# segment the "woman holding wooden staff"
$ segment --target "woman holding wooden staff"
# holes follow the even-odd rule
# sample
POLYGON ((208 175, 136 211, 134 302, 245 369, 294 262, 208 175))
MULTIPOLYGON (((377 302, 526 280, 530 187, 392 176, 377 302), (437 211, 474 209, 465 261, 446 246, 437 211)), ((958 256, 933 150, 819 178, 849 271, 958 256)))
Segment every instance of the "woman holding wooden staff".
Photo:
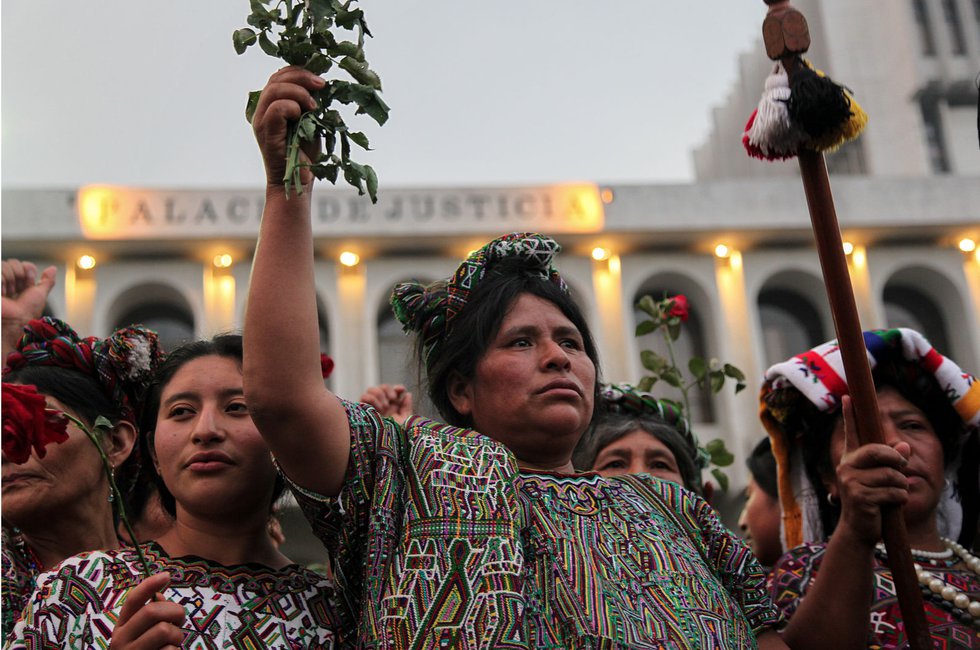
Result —
MULTIPOLYGON (((868 118, 849 91, 818 70, 802 56, 809 49, 810 37, 805 17, 785 0, 764 0, 770 8, 762 28, 767 54, 775 63, 758 108, 749 119, 742 140, 749 155, 769 161, 798 157, 804 189, 840 347, 842 366, 848 378, 847 392, 853 401, 855 411, 865 415, 854 422, 854 436, 860 444, 885 442, 882 424, 877 417, 866 417, 878 412, 877 397, 866 357, 856 305, 842 248, 840 231, 823 153, 834 150, 860 134, 868 118)), ((881 508, 881 535, 888 553, 909 646, 914 650, 926 650, 931 644, 900 506, 885 502, 881 508)))
POLYGON ((944 648, 980 648, 980 559, 968 552, 976 532, 978 496, 977 473, 977 428, 980 423, 980 382, 938 352, 918 333, 908 328, 864 333, 876 389, 885 444, 858 445, 854 435, 855 416, 843 377, 840 349, 835 340, 769 368, 761 398, 762 418, 770 434, 780 467, 780 489, 786 546, 793 549, 774 566, 770 592, 790 622, 785 636, 790 647, 904 648, 908 641, 898 604, 887 550, 881 542, 881 506, 902 506, 932 642, 944 648))

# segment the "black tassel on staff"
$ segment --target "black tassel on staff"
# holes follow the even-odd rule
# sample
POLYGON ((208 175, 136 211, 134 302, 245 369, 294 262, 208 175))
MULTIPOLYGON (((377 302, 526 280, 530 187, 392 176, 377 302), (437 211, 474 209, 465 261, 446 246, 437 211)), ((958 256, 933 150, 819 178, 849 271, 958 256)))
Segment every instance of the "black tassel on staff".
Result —
MULTIPOLYGON (((878 413, 877 399, 849 275, 823 151, 830 150, 857 136, 867 119, 848 91, 811 67, 802 56, 811 46, 808 26, 803 15, 786 0, 764 0, 770 6, 762 29, 768 56, 776 62, 776 69, 759 109, 751 119, 742 140, 750 154, 761 158, 776 159, 797 156, 799 163, 814 234, 854 410, 864 416, 857 419, 857 438, 861 444, 881 443, 884 439, 879 418, 867 416, 878 413), (752 124, 762 116, 766 124, 752 124)), ((882 531, 910 647, 916 650, 929 650, 931 644, 901 507, 882 508, 882 531)))

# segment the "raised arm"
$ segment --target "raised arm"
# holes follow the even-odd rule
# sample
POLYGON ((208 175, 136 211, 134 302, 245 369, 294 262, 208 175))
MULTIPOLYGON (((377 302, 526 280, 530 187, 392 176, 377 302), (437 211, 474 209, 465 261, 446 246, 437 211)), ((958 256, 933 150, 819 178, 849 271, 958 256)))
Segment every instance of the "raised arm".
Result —
MULTIPOLYGON (((307 169, 303 173, 303 195, 285 195, 284 178, 287 126, 315 105, 311 93, 325 84, 321 78, 300 68, 286 67, 272 75, 262 93, 251 123, 264 160, 267 178, 265 207, 251 273, 244 331, 244 388, 252 418, 288 477, 302 487, 327 496, 337 495, 343 483, 350 452, 350 428, 343 404, 324 387, 320 364, 310 211, 313 176, 307 169)), ((306 162, 316 153, 311 148, 301 154, 306 162)))
POLYGON ((14 259, 6 259, 0 265, 0 275, 2 275, 2 305, 0 309, 2 316, 2 361, 14 350, 23 332, 23 328, 32 320, 42 316, 47 298, 55 283, 56 268, 52 266, 47 268, 38 277, 37 268, 33 263, 14 259))

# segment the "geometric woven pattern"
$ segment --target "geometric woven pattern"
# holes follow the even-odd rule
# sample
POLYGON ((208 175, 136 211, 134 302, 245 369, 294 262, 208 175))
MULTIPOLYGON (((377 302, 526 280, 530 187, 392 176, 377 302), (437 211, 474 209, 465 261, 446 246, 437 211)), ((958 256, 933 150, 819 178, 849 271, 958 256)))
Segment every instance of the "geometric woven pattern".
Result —
MULTIPOLYGON (((142 545, 152 572, 169 571, 172 582, 162 593, 167 600, 181 604, 185 610, 183 649, 335 649, 337 624, 334 611, 332 582, 324 576, 294 565, 276 571, 254 564, 227 567, 194 557, 169 558, 155 542, 142 545)), ((26 604, 20 621, 15 625, 5 649, 108 648, 112 631, 128 594, 144 577, 134 549, 122 549, 108 552, 89 552, 69 558, 54 570, 38 576, 38 588, 26 604)))
MULTIPOLYGON (((770 592, 776 604, 788 619, 794 614, 800 602, 816 578, 825 555, 826 544, 806 544, 792 550, 781 558, 772 570, 770 592)), ((908 647, 892 574, 876 553, 873 562, 873 602, 870 612, 868 647, 895 648, 908 647)), ((980 631, 967 624, 960 623, 954 615, 929 598, 923 598, 926 619, 934 649, 980 649, 980 631)), ((928 571, 942 575, 942 580, 951 586, 970 595, 972 599, 980 598, 980 581, 972 571, 929 565, 928 571)), ((959 560, 955 557, 941 564, 952 564, 959 560)))
POLYGON ((34 590, 38 570, 25 543, 20 535, 12 533, 4 526, 0 543, 2 549, 2 570, 0 580, 0 614, 2 614, 2 632, 5 639, 20 615, 21 610, 34 590))
POLYGON ((649 477, 602 478, 596 474, 566 475, 521 472, 506 447, 478 433, 414 417, 402 428, 363 405, 345 402, 353 440, 347 480, 337 500, 322 497, 292 486, 302 509, 334 560, 342 628, 359 630, 348 646, 392 649, 587 648, 753 648, 753 632, 774 626, 779 618, 766 593, 764 572, 741 541, 725 528, 705 501, 675 485, 649 477))

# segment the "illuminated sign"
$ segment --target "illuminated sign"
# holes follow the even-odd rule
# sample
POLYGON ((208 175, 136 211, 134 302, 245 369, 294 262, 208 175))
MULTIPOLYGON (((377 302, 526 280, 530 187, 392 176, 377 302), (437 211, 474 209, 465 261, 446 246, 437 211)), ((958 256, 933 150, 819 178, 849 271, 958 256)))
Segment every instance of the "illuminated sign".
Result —
MULTIPOLYGON (((374 206, 364 197, 341 191, 314 191, 312 202, 312 223, 315 236, 418 235, 515 230, 539 230, 550 233, 590 233, 602 231, 604 223, 604 206, 597 185, 584 183, 513 189, 409 190, 385 192, 374 206)), ((104 186, 91 186, 80 189, 76 202, 79 222, 86 239, 135 239, 237 237, 254 237, 258 231, 264 200, 263 194, 257 192, 161 191, 104 186)))

